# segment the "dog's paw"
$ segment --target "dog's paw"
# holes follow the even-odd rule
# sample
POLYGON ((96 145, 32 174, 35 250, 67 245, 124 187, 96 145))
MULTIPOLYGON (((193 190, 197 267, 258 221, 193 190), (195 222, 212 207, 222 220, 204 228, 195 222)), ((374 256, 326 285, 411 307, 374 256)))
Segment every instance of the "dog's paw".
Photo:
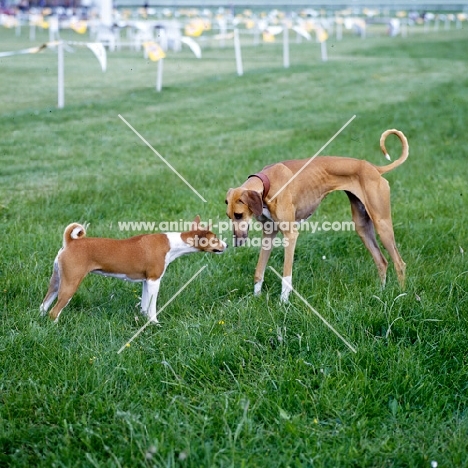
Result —
POLYGON ((287 293, 282 293, 280 298, 280 302, 283 304, 285 304, 289 303, 289 292, 287 293))
POLYGON ((262 285, 263 281, 260 281, 254 284, 254 296, 260 296, 261 294, 262 285))
POLYGON ((282 283, 281 302, 285 303, 289 302, 289 297, 290 293, 293 289, 292 284, 292 280, 291 276, 287 276, 282 278, 282 283))
POLYGON ((157 318, 157 315, 153 315, 155 316, 148 316, 148 321, 152 324, 160 325, 159 324, 159 322, 157 318))

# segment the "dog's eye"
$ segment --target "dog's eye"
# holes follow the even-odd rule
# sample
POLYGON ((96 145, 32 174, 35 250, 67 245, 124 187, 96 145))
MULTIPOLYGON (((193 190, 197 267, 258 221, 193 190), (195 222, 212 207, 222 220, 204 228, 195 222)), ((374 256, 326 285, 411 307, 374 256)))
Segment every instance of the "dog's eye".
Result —
POLYGON ((227 198, 225 201, 225 204, 228 204, 227 198))
POLYGON ((234 213, 234 215, 235 219, 239 220, 242 219, 243 215, 242 213, 234 213))

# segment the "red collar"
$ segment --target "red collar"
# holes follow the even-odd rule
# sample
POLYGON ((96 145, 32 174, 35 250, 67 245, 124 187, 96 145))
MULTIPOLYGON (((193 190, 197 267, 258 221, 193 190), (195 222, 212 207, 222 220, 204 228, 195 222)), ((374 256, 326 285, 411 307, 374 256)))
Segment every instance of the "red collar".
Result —
POLYGON ((262 198, 265 199, 267 196, 269 192, 270 188, 270 180, 264 173, 260 172, 259 173, 253 174, 248 176, 248 178, 255 177, 259 178, 262 182, 264 187, 263 194, 262 198))

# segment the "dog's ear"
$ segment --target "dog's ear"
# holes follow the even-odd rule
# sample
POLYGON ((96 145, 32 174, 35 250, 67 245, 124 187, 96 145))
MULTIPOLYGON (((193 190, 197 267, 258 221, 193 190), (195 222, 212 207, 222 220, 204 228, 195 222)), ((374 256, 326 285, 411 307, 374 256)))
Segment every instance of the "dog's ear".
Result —
POLYGON ((259 193, 252 190, 248 190, 244 192, 240 198, 240 200, 248 206, 251 210, 255 216, 261 215, 263 211, 263 202, 261 197, 259 193))
POLYGON ((225 204, 229 204, 228 203, 229 194, 232 192, 233 188, 229 188, 229 189, 226 195, 225 204))
POLYGON ((194 231, 199 229, 200 221, 201 223, 200 217, 198 214, 193 221, 191 226, 191 230, 194 231))

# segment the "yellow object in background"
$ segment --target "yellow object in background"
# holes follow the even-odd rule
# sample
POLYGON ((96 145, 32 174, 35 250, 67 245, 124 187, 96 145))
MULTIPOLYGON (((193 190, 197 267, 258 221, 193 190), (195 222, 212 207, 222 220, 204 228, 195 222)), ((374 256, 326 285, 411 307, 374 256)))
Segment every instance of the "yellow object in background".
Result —
POLYGON ((152 61, 158 61, 166 57, 166 55, 164 51, 159 44, 158 44, 154 42, 145 42, 143 45, 147 54, 148 58, 152 61))
POLYGON ((317 31, 317 38, 320 43, 325 42, 328 38, 328 34, 326 30, 325 29, 321 29, 317 31))
POLYGON ((85 34, 87 30, 87 25, 86 21, 81 21, 83 20, 79 21, 75 21, 70 24, 70 27, 71 29, 79 34, 85 34))
POLYGON ((195 19, 186 25, 184 30, 185 34, 186 35, 192 37, 198 37, 202 34, 205 29, 205 25, 203 20, 199 19, 195 19))
POLYGON ((267 31, 264 31, 262 35, 264 43, 265 42, 270 43, 275 42, 275 38, 274 35, 267 31))

